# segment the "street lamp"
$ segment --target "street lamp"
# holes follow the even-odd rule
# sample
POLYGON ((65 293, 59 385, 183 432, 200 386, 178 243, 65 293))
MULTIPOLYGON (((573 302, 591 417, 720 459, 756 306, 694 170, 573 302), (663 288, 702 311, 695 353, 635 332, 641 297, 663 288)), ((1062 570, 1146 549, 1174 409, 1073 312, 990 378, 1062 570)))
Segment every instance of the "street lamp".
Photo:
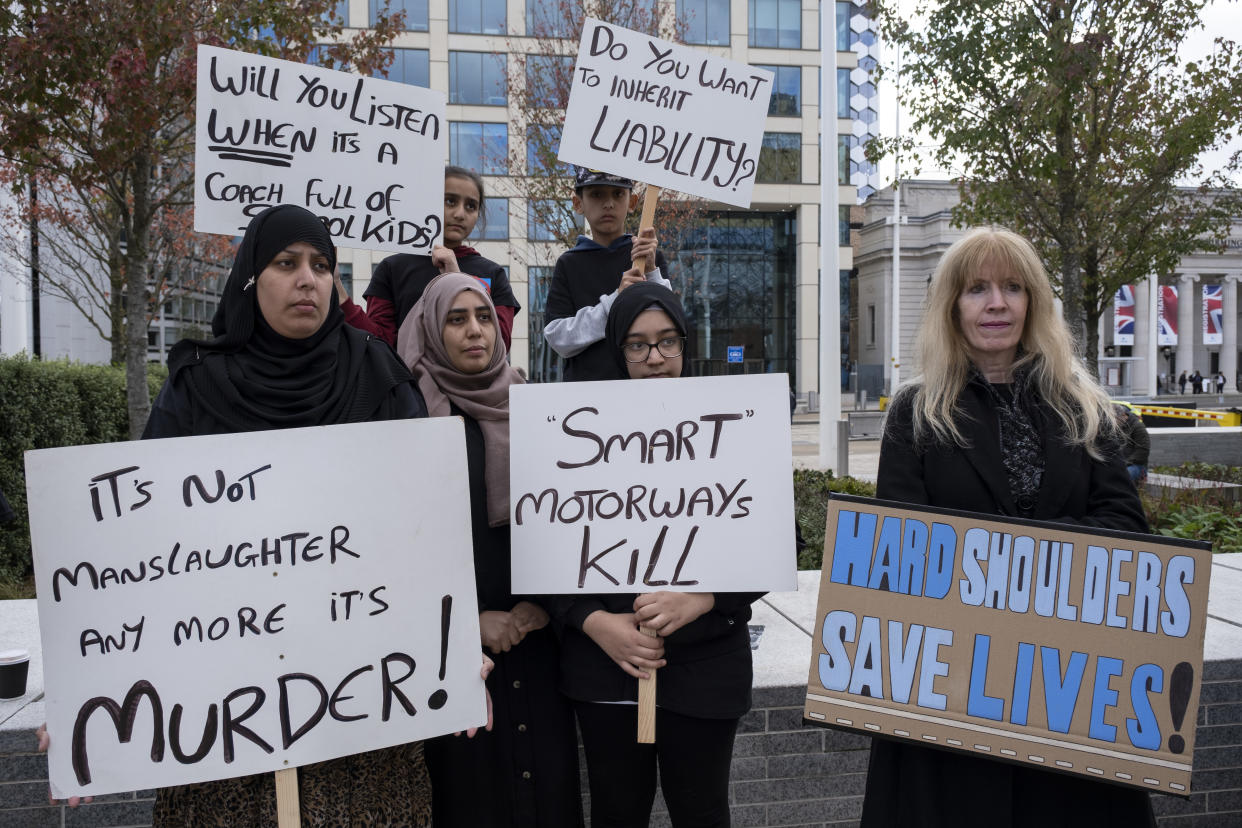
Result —
POLYGON ((1165 387, 1166 393, 1170 393, 1174 384, 1173 365, 1173 359, 1174 351, 1170 346, 1166 345, 1161 347, 1161 352, 1165 359, 1167 364, 1166 381, 1165 387))

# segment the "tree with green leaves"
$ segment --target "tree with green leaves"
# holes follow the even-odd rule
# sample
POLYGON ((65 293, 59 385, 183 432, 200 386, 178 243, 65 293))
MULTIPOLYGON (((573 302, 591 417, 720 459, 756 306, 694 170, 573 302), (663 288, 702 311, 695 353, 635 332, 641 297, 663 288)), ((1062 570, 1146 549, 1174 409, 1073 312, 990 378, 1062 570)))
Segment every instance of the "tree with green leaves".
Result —
POLYGON ((0 159, 14 166, 19 189, 34 177, 59 196, 68 218, 62 224, 79 234, 80 244, 93 248, 105 289, 97 291, 110 318, 110 333, 124 344, 113 352, 125 358, 131 436, 138 437, 145 426, 150 404, 145 379, 148 322, 164 297, 159 285, 167 263, 161 260, 165 232, 184 233, 192 207, 195 121, 196 49, 202 43, 299 61, 316 49, 319 63, 330 68, 349 68, 366 73, 383 67, 392 58, 383 48, 401 28, 401 15, 380 14, 369 29, 344 33, 335 0, 90 0, 18 0, 0 4, 0 48, 5 64, 0 77, 0 159))
MULTIPOLYGON (((1217 37, 1212 54, 1196 61, 1179 60, 1178 49, 1199 23, 1205 0, 934 0, 922 3, 909 20, 900 16, 896 0, 875 0, 872 10, 885 38, 901 47, 901 100, 914 117, 911 132, 929 134, 938 144, 931 156, 942 168, 960 170, 962 199, 953 216, 959 225, 1002 224, 1028 236, 1042 253, 1062 299, 1066 320, 1093 366, 1098 349, 1098 321, 1119 286, 1171 271, 1185 253, 1221 244, 1242 204, 1231 178, 1240 168, 1237 153, 1219 169, 1205 170, 1198 160, 1205 151, 1224 145, 1242 124, 1242 67, 1236 43, 1217 37)), ((872 159, 900 149, 908 159, 914 141, 889 138, 868 148, 872 159)))

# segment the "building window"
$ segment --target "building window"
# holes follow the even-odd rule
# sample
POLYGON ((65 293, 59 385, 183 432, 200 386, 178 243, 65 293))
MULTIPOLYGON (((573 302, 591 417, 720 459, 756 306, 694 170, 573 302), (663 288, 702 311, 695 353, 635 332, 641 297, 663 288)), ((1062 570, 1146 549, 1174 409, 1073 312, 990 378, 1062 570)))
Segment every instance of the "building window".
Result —
POLYGON ((837 112, 838 118, 851 118, 851 113, 850 100, 851 96, 850 69, 837 69, 837 112))
POLYGON ((484 214, 476 228, 476 236, 483 240, 505 240, 509 238, 509 199, 502 197, 489 197, 484 199, 484 214))
POLYGON ((801 0, 749 0, 749 45, 753 47, 782 48, 796 49, 801 47, 801 0))
POLYGON ((580 30, 582 22, 582 11, 581 4, 575 2, 563 3, 558 0, 526 0, 526 34, 531 37, 552 38, 573 37, 575 32, 580 30))
POLYGON ((765 133, 758 163, 755 181, 769 183, 799 183, 801 179, 801 135, 797 133, 765 133))
POLYGON ((449 0, 449 31, 457 33, 478 34, 506 34, 506 4, 505 0, 449 0))
POLYGON ((840 246, 849 246, 851 242, 850 235, 850 207, 847 205, 840 205, 838 225, 839 235, 838 240, 840 246))
POLYGON ((526 57, 525 77, 528 103, 532 108, 562 109, 566 106, 572 79, 573 65, 573 58, 568 56, 530 55, 526 57))
POLYGON ((876 344, 877 337, 875 305, 870 303, 867 307, 867 346, 874 348, 876 344))
POLYGON ((850 51, 850 19, 853 13, 852 2, 836 2, 836 51, 850 51))
POLYGON ((582 217, 574 212, 570 201, 564 200, 530 199, 528 203, 527 220, 527 239, 534 241, 557 241, 572 232, 575 227, 580 229, 582 225, 582 217))
MULTIPOLYGON (((337 272, 344 287, 347 293, 351 298, 354 296, 353 281, 353 263, 338 263, 337 268, 337 272)), ((209 302, 208 308, 214 316, 214 310, 209 302)))
POLYGON ((386 77, 378 72, 373 75, 376 77, 385 77, 389 80, 428 88, 430 84, 429 73, 429 51, 420 49, 393 48, 388 50, 393 54, 393 59, 388 68, 386 77))
POLYGON ((552 266, 532 266, 527 268, 528 288, 528 325, 530 349, 530 382, 559 382, 562 377, 562 362, 548 345, 543 334, 547 296, 554 270, 552 266))
POLYGON ((678 20, 684 28, 684 42, 689 44, 730 45, 730 17, 729 0, 678 0, 676 5, 678 20))
MULTIPOLYGON (((393 14, 401 11, 405 11, 404 29, 408 31, 428 31, 429 27, 428 0, 387 0, 389 13, 393 14)), ((369 0, 370 21, 374 22, 382 11, 386 0, 369 0)))
POLYGON ((769 66, 758 66, 771 71, 775 74, 772 95, 769 102, 768 115, 782 117, 795 117, 799 115, 801 110, 801 68, 794 66, 769 66))
POLYGON ((837 179, 839 184, 845 185, 850 183, 850 149, 851 141, 853 136, 838 135, 838 155, 837 160, 838 172, 837 179))
POLYGON ((476 171, 484 175, 505 175, 508 171, 508 127, 505 123, 454 122, 449 125, 449 151, 450 163, 476 171))
POLYGON ((449 102, 456 104, 475 104, 504 106, 506 102, 505 77, 505 59, 503 55, 471 52, 449 52, 449 102))
POLYGON ((333 19, 340 21, 341 25, 345 27, 350 27, 350 17, 349 10, 350 4, 349 0, 336 0, 332 10, 323 12, 322 18, 325 23, 331 23, 333 19))

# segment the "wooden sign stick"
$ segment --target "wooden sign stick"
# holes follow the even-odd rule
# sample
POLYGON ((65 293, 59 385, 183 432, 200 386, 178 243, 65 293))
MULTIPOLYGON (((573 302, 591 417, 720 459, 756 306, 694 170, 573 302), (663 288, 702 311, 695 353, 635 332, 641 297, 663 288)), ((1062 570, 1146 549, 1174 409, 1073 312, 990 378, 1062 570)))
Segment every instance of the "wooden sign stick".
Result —
MULTIPOLYGON (((638 713, 637 742, 644 744, 655 744, 656 685, 657 679, 657 669, 648 669, 649 678, 638 680, 638 713)), ((660 187, 648 184, 645 191, 642 213, 640 218, 639 229, 654 226, 654 216, 661 191, 660 187)), ((644 274, 655 266, 653 256, 651 261, 644 261, 641 269, 644 274)), ((640 625, 640 632, 652 637, 659 637, 655 631, 640 625)))
POLYGON ((297 768, 289 768, 275 771, 275 781, 277 801, 278 828, 300 828, 300 812, 297 768))
MULTIPOLYGON (((661 191, 660 187, 648 184, 645 190, 643 205, 639 226, 640 230, 647 227, 654 227, 654 216, 661 191)), ((642 269, 644 275, 655 266, 654 257, 652 261, 644 261, 642 269)), ((668 274, 662 274, 666 279, 668 274)))

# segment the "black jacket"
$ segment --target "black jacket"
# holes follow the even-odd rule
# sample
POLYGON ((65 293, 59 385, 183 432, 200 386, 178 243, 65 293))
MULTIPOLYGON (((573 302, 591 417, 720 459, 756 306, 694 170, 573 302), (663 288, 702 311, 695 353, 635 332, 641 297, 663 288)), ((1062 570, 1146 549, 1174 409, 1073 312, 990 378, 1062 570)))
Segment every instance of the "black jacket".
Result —
MULTIPOLYGON (((898 395, 888 413, 878 470, 877 497, 903 502, 1015 517, 1020 514, 1009 491, 1008 480, 1001 456, 999 424, 989 392, 980 378, 969 382, 959 398, 959 428, 972 441, 969 447, 939 444, 918 445, 913 437, 911 393, 898 395)), ((1097 462, 1081 447, 1067 445, 1059 420, 1048 406, 1038 403, 1029 406, 1029 414, 1043 441, 1045 467, 1032 518, 1136 532, 1148 532, 1148 523, 1117 442, 1105 439, 1100 446, 1106 459, 1097 462)))
MULTIPOLYGON (((863 828, 988 828, 1155 827, 1148 792, 1082 778, 888 739, 873 739, 862 821, 863 828)), ((1007 516, 1018 515, 1001 457, 999 423, 990 392, 980 377, 967 384, 959 400, 958 427, 970 440, 970 446, 916 443, 912 426, 912 394, 899 394, 888 414, 878 471, 877 498, 1007 516)), ((1034 402, 1027 409, 1042 438, 1045 467, 1035 506, 1034 519, 1137 532, 1148 532, 1145 514, 1116 442, 1102 440, 1103 460, 1094 460, 1083 448, 1066 445, 1062 424, 1048 406, 1034 402)))

